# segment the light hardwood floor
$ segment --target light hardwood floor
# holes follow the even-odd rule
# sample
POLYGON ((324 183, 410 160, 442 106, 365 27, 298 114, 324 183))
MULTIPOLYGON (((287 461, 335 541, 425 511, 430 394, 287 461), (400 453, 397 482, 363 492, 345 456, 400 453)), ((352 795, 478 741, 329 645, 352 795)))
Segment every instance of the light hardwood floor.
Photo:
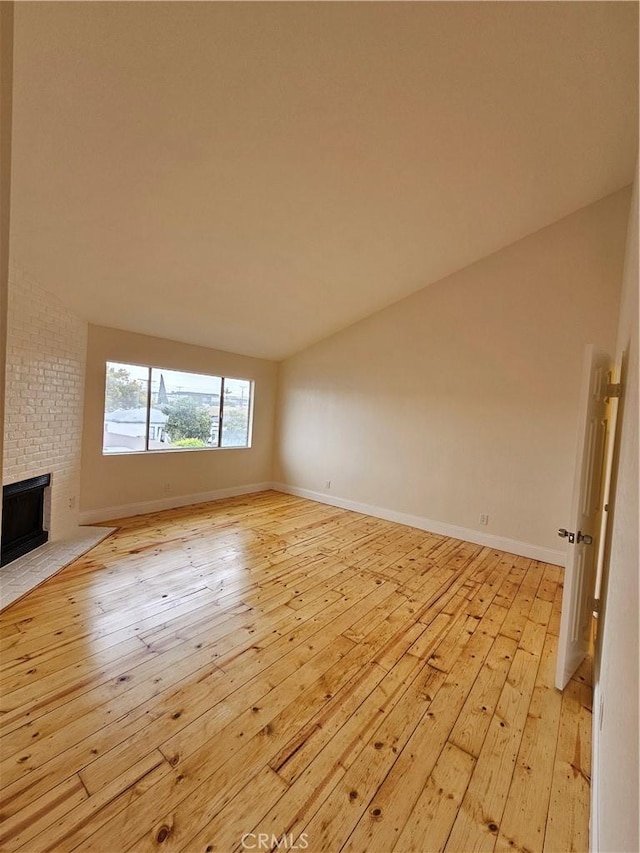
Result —
POLYGON ((562 695, 552 687, 563 579, 560 568, 277 493, 269 492, 121 521, 116 534, 2 613, 0 849, 25 853, 183 851, 260 850, 258 833, 278 836, 281 849, 305 849, 312 853, 389 853, 393 851, 587 851, 592 689, 587 661, 562 695))

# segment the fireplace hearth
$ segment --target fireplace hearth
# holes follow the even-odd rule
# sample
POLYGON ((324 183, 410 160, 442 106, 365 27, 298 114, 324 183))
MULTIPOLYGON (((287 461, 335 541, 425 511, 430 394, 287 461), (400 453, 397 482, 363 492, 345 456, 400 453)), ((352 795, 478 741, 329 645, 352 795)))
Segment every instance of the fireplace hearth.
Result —
POLYGON ((49 533, 44 528, 45 489, 50 485, 51 475, 47 474, 3 486, 2 526, 2 544, 0 556, 0 566, 3 566, 47 542, 49 533))

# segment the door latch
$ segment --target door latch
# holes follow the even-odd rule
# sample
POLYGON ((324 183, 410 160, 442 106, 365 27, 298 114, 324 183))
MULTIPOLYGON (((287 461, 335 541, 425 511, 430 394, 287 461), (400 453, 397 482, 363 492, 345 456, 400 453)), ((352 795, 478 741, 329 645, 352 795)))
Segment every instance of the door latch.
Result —
POLYGON ((562 538, 568 538, 569 543, 573 544, 575 541, 575 534, 561 527, 558 531, 558 536, 562 538))
POLYGON ((587 534, 584 534, 580 531, 576 534, 561 527, 558 531, 558 536, 562 538, 568 538, 569 543, 573 544, 577 541, 578 543, 583 542, 587 545, 593 544, 593 537, 587 534))

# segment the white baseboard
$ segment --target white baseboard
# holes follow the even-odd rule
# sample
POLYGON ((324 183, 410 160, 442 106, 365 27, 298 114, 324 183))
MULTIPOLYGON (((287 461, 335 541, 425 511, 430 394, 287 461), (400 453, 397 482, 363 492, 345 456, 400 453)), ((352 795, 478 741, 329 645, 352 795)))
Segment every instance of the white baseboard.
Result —
POLYGON ((236 496, 264 491, 272 488, 272 484, 267 482, 220 489, 194 494, 169 497, 134 503, 89 510, 81 511, 79 515, 80 524, 89 524, 151 513, 236 496))
POLYGON ((470 542, 525 557, 560 566, 564 566, 566 562, 566 554, 562 551, 507 538, 422 517, 403 513, 393 510, 351 500, 328 495, 323 493, 273 482, 270 486, 275 490, 394 522, 413 527, 430 532, 470 542))
POLYGON ((430 532, 466 541, 548 563, 565 566, 566 556, 563 551, 544 547, 434 520, 397 511, 280 483, 263 482, 193 494, 163 498, 84 511, 80 511, 80 524, 89 524, 156 512, 246 494, 255 493, 271 489, 409 526, 430 532))

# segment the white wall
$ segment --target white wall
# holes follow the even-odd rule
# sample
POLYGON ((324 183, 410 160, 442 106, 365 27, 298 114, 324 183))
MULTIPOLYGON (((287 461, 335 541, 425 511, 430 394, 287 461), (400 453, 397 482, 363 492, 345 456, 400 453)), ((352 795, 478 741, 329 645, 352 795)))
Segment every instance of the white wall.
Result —
POLYGON ((640 839, 638 822, 640 757, 638 741, 639 711, 639 621, 638 470, 638 319, 639 270, 638 265, 638 181, 636 177, 629 226, 617 346, 618 359, 624 354, 624 394, 621 405, 612 507, 610 556, 608 574, 603 594, 604 612, 601 617, 601 636, 594 702, 594 751, 593 810, 597 837, 592 839, 592 849, 614 853, 636 853, 640 848, 640 839))
POLYGON ((10 483, 42 474, 52 473, 49 528, 51 540, 70 536, 77 527, 80 486, 80 466, 87 325, 38 284, 12 269, 9 283, 3 483, 10 483))
POLYGON ((272 457, 277 364, 273 362, 99 326, 89 325, 82 466, 81 516, 84 521, 94 521, 202 500, 212 493, 231 490, 250 491, 252 487, 268 484, 272 478, 272 457), (252 448, 199 450, 184 452, 143 453, 112 455, 102 455, 106 361, 129 363, 255 380, 252 448))
POLYGON ((305 350, 282 363, 279 376, 279 413, 275 459, 275 479, 285 485, 429 520, 425 525, 446 523, 458 526, 466 539, 491 533, 506 539, 501 546, 527 554, 530 544, 561 561, 563 552, 555 530, 566 523, 574 462, 575 420, 584 344, 591 342, 613 351, 629 202, 628 189, 599 201, 305 350), (489 514, 489 526, 479 525, 479 513, 489 514))

